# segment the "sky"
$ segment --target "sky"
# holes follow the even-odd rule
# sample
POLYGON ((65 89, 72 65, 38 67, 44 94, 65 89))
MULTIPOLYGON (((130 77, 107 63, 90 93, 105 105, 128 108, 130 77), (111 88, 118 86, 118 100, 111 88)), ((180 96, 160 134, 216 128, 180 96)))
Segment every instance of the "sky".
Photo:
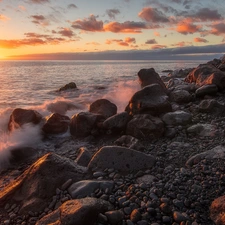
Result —
POLYGON ((169 59, 212 58, 219 57, 225 53, 225 11, 224 0, 113 0, 0 0, 0 59, 169 59))

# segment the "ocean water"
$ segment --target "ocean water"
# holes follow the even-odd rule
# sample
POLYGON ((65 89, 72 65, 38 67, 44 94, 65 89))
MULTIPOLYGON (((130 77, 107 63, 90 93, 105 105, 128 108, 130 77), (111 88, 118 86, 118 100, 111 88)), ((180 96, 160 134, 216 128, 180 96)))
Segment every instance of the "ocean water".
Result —
POLYGON ((161 71, 169 69, 173 70, 196 67, 204 61, 140 61, 73 61, 0 61, 0 158, 0 169, 2 164, 9 159, 10 150, 16 146, 30 146, 41 142, 40 128, 28 125, 23 128, 8 134, 7 127, 9 117, 13 109, 18 108, 35 109, 45 117, 49 116, 52 112, 60 112, 69 116, 82 111, 87 111, 89 104, 100 98, 105 98, 116 104, 119 112, 123 111, 134 93, 140 89, 137 76, 138 71, 143 68, 153 68, 161 75, 167 75, 161 71), (60 92, 56 91, 69 82, 75 82, 77 86, 77 90, 60 92), (72 109, 68 110, 68 105, 73 105, 72 109))

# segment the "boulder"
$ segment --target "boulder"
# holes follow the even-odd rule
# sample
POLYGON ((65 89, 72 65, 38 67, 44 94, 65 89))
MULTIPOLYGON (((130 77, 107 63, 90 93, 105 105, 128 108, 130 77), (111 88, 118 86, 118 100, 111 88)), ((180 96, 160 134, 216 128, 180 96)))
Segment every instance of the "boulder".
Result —
POLYGON ((88 162, 89 163, 91 159, 91 155, 89 151, 84 147, 82 147, 77 151, 79 151, 78 155, 75 161, 77 164, 85 167, 88 166, 88 162))
POLYGON ((143 151, 145 149, 144 147, 137 138, 133 137, 129 135, 124 135, 122 136, 115 141, 114 143, 119 146, 125 147, 139 151, 143 151))
POLYGON ((212 220, 215 224, 216 225, 224 225, 225 223, 225 195, 223 196, 222 196, 218 198, 213 201, 210 207, 210 216, 212 220))
POLYGON ((140 139, 145 138, 152 138, 150 139, 158 138, 162 136, 164 132, 164 124, 160 118, 151 116, 152 115, 146 114, 138 114, 140 115, 135 115, 131 121, 127 124, 126 134, 140 139))
POLYGON ((88 166, 90 170, 91 169, 100 169, 113 168, 116 170, 123 172, 136 172, 140 170, 144 170, 149 169, 153 167, 155 163, 155 159, 153 156, 142 153, 128 148, 115 146, 105 146, 100 149, 92 158, 88 166))
POLYGON ((141 85, 142 89, 143 88, 149 85, 154 84, 159 84, 162 89, 165 93, 167 93, 167 89, 164 83, 161 79, 158 73, 156 72, 155 72, 154 68, 149 68, 151 69, 141 69, 138 73, 139 81, 141 85))
POLYGON ((187 103, 191 101, 192 100, 192 96, 191 95, 188 91, 184 90, 176 90, 176 89, 169 94, 170 100, 175 102, 178 103, 187 103))
POLYGON ((201 101, 198 108, 199 112, 203 113, 207 113, 217 116, 223 115, 225 110, 225 105, 220 103, 216 100, 215 99, 211 99, 209 100, 205 100, 201 101))
POLYGON ((225 64, 221 64, 218 66, 218 70, 219 69, 224 72, 225 72, 225 64))
POLYGON ((187 82, 193 82, 200 86, 211 84, 215 84, 218 88, 220 90, 222 90, 225 86, 225 73, 220 70, 214 66, 210 64, 202 64, 200 65, 189 73, 185 80, 187 82))
POLYGON ((215 84, 211 84, 209 85, 203 85, 203 86, 199 88, 195 91, 196 97, 204 97, 206 95, 215 95, 218 91, 218 89, 216 85, 215 84))
POLYGON ((108 130, 116 130, 114 131, 123 130, 126 126, 127 124, 130 119, 130 117, 128 113, 126 112, 123 112, 116 114, 106 119, 103 123, 103 128, 107 129, 108 130))
POLYGON ((73 136, 78 137, 86 137, 90 135, 92 131, 97 125, 98 122, 104 119, 104 118, 102 115, 96 114, 89 112, 80 112, 80 113, 73 115, 71 119, 70 126, 70 132, 73 136))
POLYGON ((202 160, 207 159, 225 159, 225 147, 223 146, 218 146, 212 149, 195 155, 188 159, 186 163, 186 166, 190 167, 198 163, 202 160))
POLYGON ((40 123, 42 119, 42 115, 38 113, 38 112, 34 110, 30 110, 18 108, 15 108, 10 116, 10 117, 8 125, 8 129, 9 131, 13 131, 15 129, 19 128, 23 125, 29 123, 35 124, 39 124, 40 123))
POLYGON ((189 68, 185 69, 179 69, 172 71, 168 74, 169 77, 174 78, 184 78, 195 68, 189 68))
POLYGON ((180 125, 186 125, 190 123, 192 119, 192 115, 191 114, 184 111, 176 111, 174 112, 170 112, 165 114, 162 118, 162 119, 166 125, 171 125, 175 126, 180 125))
POLYGON ((107 211, 112 210, 112 207, 108 201, 105 201, 101 199, 91 198, 84 198, 82 199, 70 200, 61 205, 58 209, 40 219, 36 224, 37 225, 44 225, 48 224, 61 225, 93 225, 96 223, 99 213, 103 213, 107 211))
POLYGON ((106 118, 108 118, 116 114, 117 112, 117 106, 109 101, 110 100, 104 99, 99 99, 97 100, 91 104, 89 108, 89 112, 98 114, 102 115, 106 118))
POLYGON ((68 191, 72 198, 75 199, 87 197, 90 197, 97 189, 102 191, 105 192, 106 190, 110 193, 112 190, 114 186, 114 182, 112 181, 108 181, 100 180, 102 181, 94 180, 83 180, 72 184, 68 189, 68 191))
POLYGON ((54 113, 50 115, 50 116, 47 120, 45 124, 43 125, 42 130, 47 134, 61 134, 67 132, 67 131, 69 127, 70 122, 70 118, 67 116, 61 115, 57 113, 54 113))
POLYGON ((211 137, 216 136, 216 134, 217 130, 215 125, 207 124, 196 124, 192 126, 191 126, 187 129, 187 133, 192 134, 196 136, 207 137, 211 137))
POLYGON ((59 91, 64 91, 73 89, 77 89, 77 87, 75 83, 73 82, 71 82, 69 83, 64 86, 58 89, 60 90, 57 91, 61 92, 59 91))
POLYGON ((87 172, 83 167, 80 167, 72 161, 68 159, 64 158, 52 153, 48 153, 42 157, 29 167, 24 173, 11 183, 8 184, 0 193, 0 206, 2 206, 8 201, 12 202, 16 201, 19 206, 20 204, 19 214, 28 214, 29 211, 43 211, 48 205, 52 198, 55 193, 56 189, 66 182, 67 180, 71 178, 73 182, 79 181, 84 179, 84 178, 88 179, 90 177, 87 172))
POLYGON ((147 113, 145 114, 159 115, 166 112, 170 112, 172 109, 170 102, 168 101, 168 97, 166 94, 158 84, 153 84, 143 88, 143 89, 139 91, 134 94, 129 102, 129 103, 125 110, 126 111, 131 115, 140 114, 147 113))

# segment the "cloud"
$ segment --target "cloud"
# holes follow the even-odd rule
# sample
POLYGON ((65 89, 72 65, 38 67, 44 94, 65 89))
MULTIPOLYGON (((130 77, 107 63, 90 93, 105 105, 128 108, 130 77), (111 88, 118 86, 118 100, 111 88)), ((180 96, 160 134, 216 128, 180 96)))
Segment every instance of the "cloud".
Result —
POLYGON ((179 47, 183 47, 188 45, 189 46, 193 43, 189 42, 186 42, 182 41, 171 45, 172 46, 179 47))
POLYGON ((150 39, 146 41, 145 44, 157 44, 157 41, 154 39, 150 39))
POLYGON ((74 4, 69 4, 67 8, 70 9, 77 9, 77 6, 74 4))
POLYGON ((141 12, 138 15, 140 18, 148 22, 161 23, 168 23, 169 21, 169 20, 166 15, 165 15, 160 11, 158 9, 149 7, 144 7, 146 8, 143 8, 141 12))
POLYGON ((0 14, 0 21, 5 21, 10 20, 10 18, 2 14, 0 14))
MULTIPOLYGON (((121 39, 107 39, 105 43, 109 45, 115 43, 116 43, 121 46, 128 46, 126 47, 130 46, 130 44, 134 44, 136 43, 136 39, 135 38, 127 37, 123 40, 121 39)), ((135 47, 132 45, 131 45, 131 47, 135 47)))
POLYGON ((215 35, 219 35, 217 36, 222 35, 224 35, 225 33, 225 23, 221 22, 221 23, 214 24, 212 25, 212 29, 210 33, 214 34, 215 35))
POLYGON ((32 15, 31 18, 33 19, 32 22, 33 23, 38 24, 36 25, 47 26, 49 25, 49 21, 42 15, 32 15))
POLYGON ((155 31, 154 34, 154 36, 156 36, 160 37, 161 36, 160 33, 155 31))
POLYGON ((194 42, 201 43, 207 43, 209 41, 203 38, 197 37, 195 39, 194 37, 194 42))
POLYGON ((163 49, 168 47, 165 45, 157 45, 159 44, 152 46, 151 50, 152 48, 153 50, 156 49, 163 49))
POLYGON ((63 36, 70 38, 74 36, 74 34, 72 30, 68 28, 64 28, 62 27, 60 31, 58 33, 62 35, 63 36))
POLYGON ((195 21, 205 22, 208 21, 217 21, 222 19, 221 13, 220 15, 218 12, 218 10, 212 10, 208 8, 202 8, 200 9, 194 14, 188 16, 195 21))
POLYGON ((99 46, 101 44, 97 42, 89 42, 87 43, 86 44, 86 45, 90 45, 99 46))
POLYGON ((115 19, 115 16, 119 14, 120 14, 120 10, 116 9, 108 9, 106 12, 110 19, 115 19))
POLYGON ((22 5, 20 5, 19 4, 18 9, 22 11, 26 11, 26 7, 22 5))
POLYGON ((74 29, 78 29, 86 31, 97 32, 103 31, 103 23, 100 19, 99 21, 96 19, 97 17, 93 15, 90 15, 89 18, 86 18, 82 20, 77 20, 73 22, 72 21, 72 26, 74 29))
POLYGON ((142 29, 148 29, 148 25, 147 27, 146 23, 141 22, 127 21, 123 23, 115 22, 111 22, 105 25, 104 28, 105 31, 108 31, 116 33, 142 33, 142 29))
POLYGON ((190 22, 189 23, 186 19, 186 21, 182 21, 179 23, 178 24, 176 30, 177 32, 185 35, 190 34, 196 33, 197 32, 201 32, 202 30, 202 25, 196 25, 190 22))
POLYGON ((47 0, 29 0, 30 3, 39 4, 47 3, 51 1, 47 0))
POLYGON ((2 48, 11 49, 18 48, 24 46, 34 46, 46 44, 44 40, 35 38, 30 38, 32 39, 28 39, 12 40, 0 40, 0 47, 2 48))

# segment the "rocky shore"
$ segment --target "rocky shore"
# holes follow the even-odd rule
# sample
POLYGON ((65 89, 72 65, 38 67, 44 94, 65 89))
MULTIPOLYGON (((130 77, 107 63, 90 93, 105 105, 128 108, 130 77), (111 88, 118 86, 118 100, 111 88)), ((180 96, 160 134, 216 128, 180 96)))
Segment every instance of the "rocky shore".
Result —
MULTIPOLYGON (((35 110, 16 109, 12 112, 8 125, 9 132, 13 132, 29 124, 40 127, 43 138, 43 144, 42 148, 19 147, 10 151, 11 156, 9 165, 0 171, 0 224, 7 225, 45 225, 49 224, 60 225, 191 225, 225 225, 225 142, 224 138, 225 122, 225 57, 191 68, 171 72, 166 76, 160 77, 154 69, 143 69, 138 72, 138 78, 140 82, 140 90, 132 96, 124 112, 117 113, 117 106, 106 99, 99 99, 91 104, 88 112, 81 112, 71 117, 55 112, 46 119, 35 110), (62 136, 66 133, 71 135, 62 136)), ((73 91, 76 86, 74 82, 72 87, 67 85, 56 91, 73 91)))

